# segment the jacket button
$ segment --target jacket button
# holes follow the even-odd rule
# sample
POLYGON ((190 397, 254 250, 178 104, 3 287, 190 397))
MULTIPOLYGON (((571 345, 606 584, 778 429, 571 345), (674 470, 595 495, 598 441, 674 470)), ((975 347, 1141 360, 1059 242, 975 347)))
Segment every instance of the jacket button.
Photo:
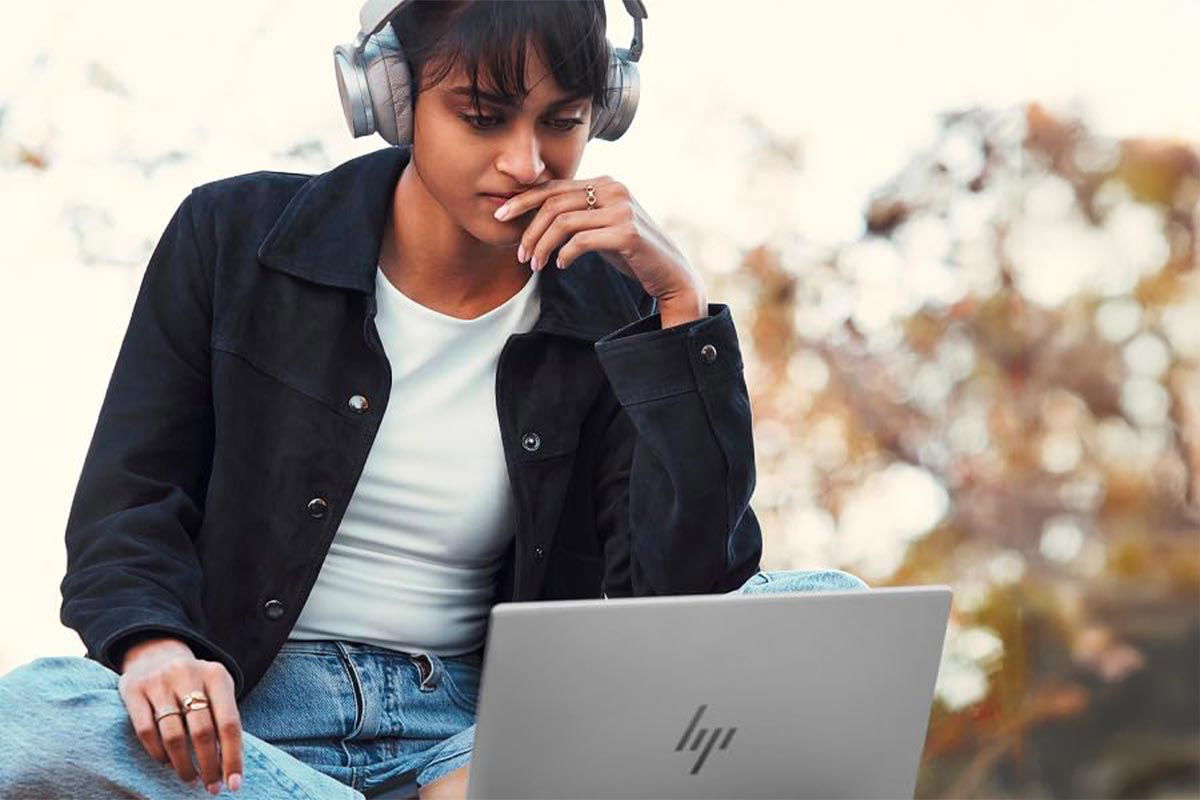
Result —
POLYGON ((318 519, 323 517, 327 511, 328 505, 326 501, 320 497, 315 497, 308 502, 307 507, 311 516, 318 519))
POLYGON ((525 433, 522 439, 522 446, 528 451, 532 452, 537 450, 540 446, 541 440, 539 435, 535 432, 525 433))
POLYGON ((272 620, 277 620, 283 616, 285 608, 282 602, 276 599, 270 599, 264 605, 264 611, 267 617, 272 620))
POLYGON ((717 357, 717 350, 712 344, 706 344, 701 348, 700 353, 703 360, 707 363, 713 363, 717 357))
POLYGON ((544 556, 544 549, 540 546, 534 546, 534 555, 536 559, 541 560, 544 556))
POLYGON ((351 408, 358 413, 364 413, 368 408, 368 402, 366 397, 356 394, 349 398, 348 404, 351 408))

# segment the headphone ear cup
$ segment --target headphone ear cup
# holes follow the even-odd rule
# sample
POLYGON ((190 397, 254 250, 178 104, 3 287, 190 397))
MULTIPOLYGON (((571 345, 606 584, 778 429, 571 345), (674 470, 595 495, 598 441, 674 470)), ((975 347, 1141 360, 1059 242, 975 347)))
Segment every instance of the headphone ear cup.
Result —
POLYGON ((367 136, 375 131, 369 105, 369 98, 365 76, 354 45, 344 44, 334 48, 335 72, 342 108, 347 125, 353 137, 367 136))
POLYGON ((589 131, 589 138, 599 138, 609 141, 616 141, 629 128, 637 109, 640 92, 640 79, 636 62, 623 59, 609 43, 608 80, 605 93, 608 107, 598 113, 593 113, 589 131))
POLYGON ((364 70, 376 131, 392 145, 407 146, 412 143, 413 110, 411 101, 412 85, 409 67, 401 46, 389 23, 367 39, 363 49, 364 70))

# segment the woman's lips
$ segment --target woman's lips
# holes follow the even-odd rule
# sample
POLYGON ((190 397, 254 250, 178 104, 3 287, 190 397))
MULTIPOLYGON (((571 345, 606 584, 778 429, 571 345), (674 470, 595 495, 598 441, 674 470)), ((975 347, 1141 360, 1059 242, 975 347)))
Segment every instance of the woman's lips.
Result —
POLYGON ((506 202, 511 198, 497 195, 482 194, 483 197, 490 201, 494 202, 496 206, 499 206, 506 202))

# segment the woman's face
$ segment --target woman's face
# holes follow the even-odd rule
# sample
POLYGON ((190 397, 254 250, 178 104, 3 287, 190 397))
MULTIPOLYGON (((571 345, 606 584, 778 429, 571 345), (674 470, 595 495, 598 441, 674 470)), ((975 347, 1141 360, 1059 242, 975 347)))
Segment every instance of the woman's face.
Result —
POLYGON ((574 177, 588 137, 591 108, 590 96, 569 98, 546 68, 534 46, 528 46, 525 70, 529 92, 519 107, 504 107, 486 94, 487 87, 481 84, 479 115, 470 101, 468 78, 458 65, 439 83, 419 95, 414 116, 413 163, 428 193, 439 202, 456 224, 480 241, 498 245, 516 244, 525 226, 536 209, 511 220, 499 221, 492 215, 501 202, 487 197, 486 193, 507 194, 521 191, 553 179, 574 177))

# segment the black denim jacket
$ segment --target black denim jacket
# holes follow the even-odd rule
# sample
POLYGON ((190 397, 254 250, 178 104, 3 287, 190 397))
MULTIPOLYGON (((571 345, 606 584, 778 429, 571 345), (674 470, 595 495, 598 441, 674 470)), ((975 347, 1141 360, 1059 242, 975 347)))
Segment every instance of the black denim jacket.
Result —
MULTIPOLYGON (((202 658, 222 661, 234 678, 239 700, 257 684, 301 612, 352 494, 387 406, 392 376, 374 322, 377 257, 396 182, 411 151, 392 146, 350 160, 319 176, 262 170, 196 186, 174 212, 147 265, 77 485, 66 528, 67 568, 62 584, 61 621, 80 634, 89 656, 115 671, 127 646, 151 634, 179 636, 202 658)), ((591 251, 563 270, 543 269, 541 316, 531 331, 510 336, 499 358, 496 385, 498 419, 516 510, 516 538, 506 551, 495 602, 724 592, 738 587, 759 568, 762 534, 749 502, 755 483, 751 414, 736 331, 726 304, 710 303, 707 317, 663 330, 654 299, 591 251)))

